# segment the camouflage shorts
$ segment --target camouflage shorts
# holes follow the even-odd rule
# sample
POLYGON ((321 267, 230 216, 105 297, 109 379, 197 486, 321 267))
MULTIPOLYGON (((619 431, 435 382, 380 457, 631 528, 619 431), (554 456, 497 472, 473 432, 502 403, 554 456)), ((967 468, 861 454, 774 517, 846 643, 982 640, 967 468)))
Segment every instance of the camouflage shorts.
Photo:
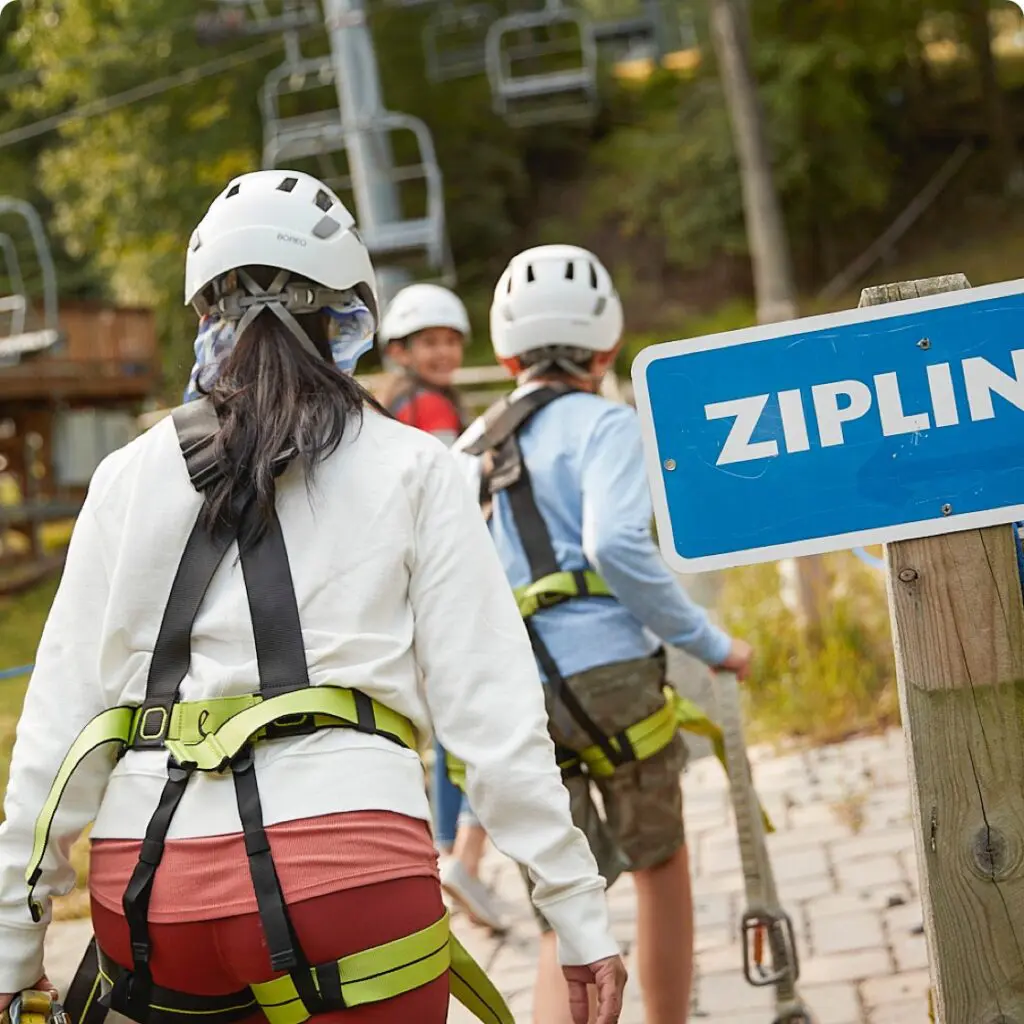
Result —
MULTIPOLYGON (((687 747, 678 732, 669 745, 650 758, 619 766, 611 777, 593 780, 601 798, 607 829, 600 828, 591 800, 586 776, 569 777, 565 783, 569 791, 574 823, 587 835, 602 875, 611 883, 623 869, 633 871, 654 867, 668 860, 685 843, 680 776, 687 762, 687 747)), ((610 736, 651 715, 664 705, 665 658, 657 656, 600 666, 566 678, 566 683, 590 718, 610 736)), ((571 717, 564 706, 553 700, 546 687, 550 733, 557 744, 579 751, 594 743, 583 728, 571 717)), ((535 911, 543 930, 551 930, 543 916, 535 911)), ((533 887, 525 868, 521 869, 531 895, 533 887)))

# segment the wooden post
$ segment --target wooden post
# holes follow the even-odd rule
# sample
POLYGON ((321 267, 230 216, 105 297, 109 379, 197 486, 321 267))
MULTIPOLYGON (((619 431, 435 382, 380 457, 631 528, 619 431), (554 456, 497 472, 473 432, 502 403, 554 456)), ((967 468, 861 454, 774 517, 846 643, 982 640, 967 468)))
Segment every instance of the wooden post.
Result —
MULTIPOLYGON (((940 1024, 1024 1024, 1024 607, 1011 527, 1005 526, 890 544, 886 551, 886 570, 903 724, 907 742, 917 852, 936 1019, 940 1024)), ((965 276, 955 275, 865 289, 861 307, 970 287, 965 276)))

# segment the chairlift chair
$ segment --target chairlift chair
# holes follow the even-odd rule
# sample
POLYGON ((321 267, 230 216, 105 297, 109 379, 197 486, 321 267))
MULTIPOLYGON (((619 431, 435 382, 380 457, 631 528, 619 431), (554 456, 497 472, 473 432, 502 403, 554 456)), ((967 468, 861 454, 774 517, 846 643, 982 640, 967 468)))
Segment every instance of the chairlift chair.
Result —
POLYGON ((486 35, 489 27, 497 17, 496 9, 489 3, 473 3, 460 5, 445 3, 430 14, 423 32, 423 38, 427 75, 430 81, 436 83, 476 76, 486 71, 486 35))
POLYGON ((598 109, 597 72, 597 45, 592 21, 583 11, 563 6, 559 0, 552 0, 541 11, 508 14, 491 25, 486 40, 486 62, 495 111, 512 126, 521 127, 552 123, 592 120, 598 109))
MULTIPOLYGON (((31 204, 17 198, 0 196, 0 214, 15 214, 25 221, 31 235, 42 276, 43 290, 43 326, 37 330, 27 330, 23 319, 20 323, 20 329, 0 338, 0 363, 17 362, 21 355, 47 349, 58 343, 60 339, 56 272, 48 240, 39 214, 31 204)), ((10 312, 21 315, 27 313, 28 301, 25 295, 9 296, 5 304, 10 312)), ((14 262, 18 278, 22 277, 16 252, 14 262)), ((7 245, 4 245, 10 272, 12 266, 7 245)))
POLYGON ((424 216, 399 218, 383 222, 373 222, 355 210, 360 232, 374 259, 423 250, 428 264, 439 274, 439 280, 454 283, 453 261, 448 246, 442 177, 431 135, 425 123, 417 117, 391 111, 381 111, 358 123, 346 124, 337 105, 312 113, 284 117, 280 111, 281 96, 331 84, 334 73, 330 58, 317 58, 280 66, 268 75, 261 97, 265 134, 262 165, 267 169, 307 158, 317 162, 321 180, 339 192, 352 192, 351 175, 339 173, 332 155, 344 151, 357 133, 379 141, 396 133, 411 133, 418 158, 401 166, 391 167, 386 174, 397 187, 422 181, 427 196, 424 216))
POLYGON ((322 22, 322 16, 316 0, 283 0, 279 10, 270 11, 265 0, 216 0, 213 10, 198 14, 195 21, 197 38, 202 44, 215 45, 240 36, 264 35, 293 32, 322 22))
POLYGON ((0 312, 10 313, 8 336, 23 334, 28 304, 16 246, 10 235, 0 233, 0 248, 3 252, 5 270, 8 285, 11 290, 8 295, 0 295, 0 312))
POLYGON ((637 16, 618 20, 597 22, 594 27, 594 34, 599 50, 605 53, 613 63, 643 59, 656 59, 661 56, 657 33, 657 26, 653 18, 646 13, 637 16))

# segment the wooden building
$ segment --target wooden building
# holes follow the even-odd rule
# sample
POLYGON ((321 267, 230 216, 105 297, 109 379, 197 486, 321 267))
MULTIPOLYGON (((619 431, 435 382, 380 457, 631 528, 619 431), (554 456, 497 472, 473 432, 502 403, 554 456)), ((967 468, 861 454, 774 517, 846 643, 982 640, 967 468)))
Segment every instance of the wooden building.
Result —
POLYGON ((41 557, 39 525, 78 513, 91 473, 102 457, 129 440, 137 433, 136 418, 144 402, 159 390, 160 365, 154 316, 151 310, 135 308, 109 308, 98 303, 67 302, 60 308, 60 340, 40 349, 31 336, 0 337, 0 470, 13 480, 18 503, 6 505, 0 495, 0 541, 10 529, 28 536, 33 556, 41 557))

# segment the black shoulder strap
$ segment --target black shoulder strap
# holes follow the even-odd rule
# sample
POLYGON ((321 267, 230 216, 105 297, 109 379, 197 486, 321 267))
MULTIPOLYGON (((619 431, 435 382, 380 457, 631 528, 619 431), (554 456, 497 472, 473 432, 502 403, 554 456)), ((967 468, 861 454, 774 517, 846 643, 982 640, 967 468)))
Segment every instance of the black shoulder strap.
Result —
POLYGON ((537 580, 560 570, 547 527, 537 504, 527 467, 522 457, 517 435, 530 418, 555 400, 574 391, 569 385, 551 384, 519 394, 502 398, 484 413, 482 434, 464 449, 467 453, 482 456, 480 502, 486 511, 494 494, 503 491, 507 494, 513 519, 531 569, 531 579, 537 580))
MULTIPOLYGON (((138 733, 133 744, 136 749, 161 747, 180 685, 190 667, 192 627, 212 578, 254 507, 251 492, 238 496, 228 516, 229 521, 211 531, 197 516, 177 570, 154 647, 138 733)), ((262 693, 276 694, 308 685, 308 675, 297 604, 281 528, 276 516, 258 543, 240 554, 256 645, 262 693)), ((214 445, 219 422, 212 404, 205 397, 174 410, 172 416, 191 482, 198 492, 213 484, 219 471, 214 445)), ((285 464, 293 453, 289 450, 278 457, 285 464)))
POLYGON ((463 449, 467 454, 479 456, 490 450, 498 448, 510 437, 515 435, 531 417, 556 399, 575 391, 570 385, 550 384, 519 394, 505 396, 482 413, 483 427, 481 435, 463 449))

